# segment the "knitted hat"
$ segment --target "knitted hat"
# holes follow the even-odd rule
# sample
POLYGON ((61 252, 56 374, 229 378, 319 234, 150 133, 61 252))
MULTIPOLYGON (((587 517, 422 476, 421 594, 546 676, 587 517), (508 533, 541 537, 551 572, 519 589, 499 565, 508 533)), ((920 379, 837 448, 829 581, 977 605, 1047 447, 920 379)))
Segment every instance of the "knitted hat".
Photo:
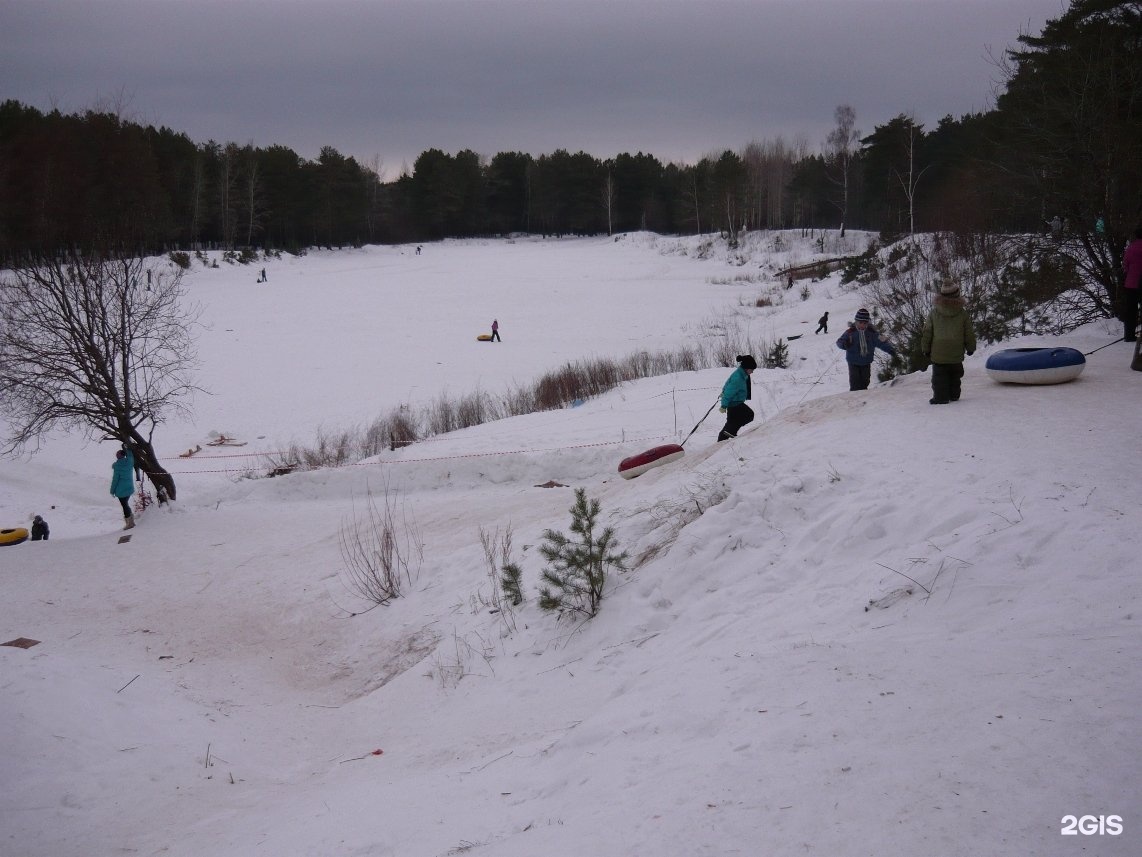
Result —
POLYGON ((756 370, 757 366, 756 360, 751 356, 753 355, 740 355, 736 358, 743 369, 751 371, 756 370))
POLYGON ((960 287, 954 283, 943 283, 939 289, 939 294, 946 297, 959 297, 960 293, 960 287))
POLYGON ((866 308, 862 308, 857 311, 855 317, 855 321, 860 322, 860 321, 869 322, 871 321, 871 317, 869 312, 866 308))

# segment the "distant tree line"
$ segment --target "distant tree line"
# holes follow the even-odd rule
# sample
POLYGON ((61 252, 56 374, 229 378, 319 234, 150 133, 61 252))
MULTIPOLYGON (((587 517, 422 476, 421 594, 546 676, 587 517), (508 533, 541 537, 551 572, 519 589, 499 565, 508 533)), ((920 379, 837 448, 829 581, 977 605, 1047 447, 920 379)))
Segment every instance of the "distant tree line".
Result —
MULTIPOLYGON (((388 183, 373 169, 327 146, 313 162, 282 146, 197 143, 168 128, 145 127, 106 112, 45 113, 9 100, 0 106, 0 248, 5 258, 112 239, 152 252, 176 249, 253 247, 279 249, 420 241, 523 232, 550 235, 579 235, 648 230, 666 234, 723 233, 731 237, 749 229, 852 227, 904 232, 915 219, 923 229, 943 228, 951 219, 950 205, 980 204, 963 198, 963 172, 981 150, 978 118, 944 119, 932 134, 903 115, 843 151, 835 148, 818 155, 781 139, 752 143, 688 165, 668 163, 641 152, 602 160, 583 152, 558 151, 537 156, 503 151, 488 159, 468 149, 452 154, 433 148, 417 156, 411 171, 388 183), (921 175, 913 207, 898 178, 911 165, 921 175)), ((1023 213, 1005 210, 996 225, 1019 225, 1023 213)))
POLYGON ((1142 27, 1138 2, 1075 0, 1040 36, 1022 36, 1006 57, 1006 84, 993 111, 944 119, 929 131, 905 113, 861 136, 851 106, 837 107, 836 125, 819 153, 781 139, 759 141, 687 164, 664 163, 643 152, 606 159, 560 150, 547 154, 424 151, 405 175, 386 183, 377 164, 366 165, 327 146, 313 162, 284 147, 194 142, 175 130, 140 125, 109 112, 46 113, 10 100, 0 104, 0 261, 7 262, 64 248, 111 243, 148 252, 216 247, 281 249, 407 242, 521 232, 550 235, 599 234, 636 230, 673 234, 722 233, 732 240, 743 230, 782 228, 861 228, 896 235, 916 231, 1037 231, 1057 216, 1079 239, 1077 253, 1105 273, 1119 261, 1124 242, 1142 216, 1142 89, 1142 27))

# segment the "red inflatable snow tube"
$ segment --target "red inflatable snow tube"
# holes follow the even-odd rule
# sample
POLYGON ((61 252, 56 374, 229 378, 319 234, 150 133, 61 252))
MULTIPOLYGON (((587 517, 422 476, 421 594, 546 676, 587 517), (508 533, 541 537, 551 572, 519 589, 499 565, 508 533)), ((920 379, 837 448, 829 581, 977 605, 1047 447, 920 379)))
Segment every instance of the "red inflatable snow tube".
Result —
POLYGON ((618 468, 619 473, 623 478, 630 479, 638 476, 650 469, 663 465, 681 458, 685 454, 682 446, 678 444, 666 444, 651 449, 637 455, 631 456, 621 461, 618 468))

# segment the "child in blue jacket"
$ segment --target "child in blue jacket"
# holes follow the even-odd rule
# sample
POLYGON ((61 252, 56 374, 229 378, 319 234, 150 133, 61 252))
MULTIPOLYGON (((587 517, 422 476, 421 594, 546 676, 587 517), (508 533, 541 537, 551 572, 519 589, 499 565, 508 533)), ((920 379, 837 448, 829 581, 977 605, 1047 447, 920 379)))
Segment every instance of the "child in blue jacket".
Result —
POLYGON ((845 351, 849 370, 850 391, 868 390, 871 378, 871 368, 874 358, 874 349, 878 348, 890 355, 896 355, 896 349, 892 344, 881 339, 875 329, 871 325, 871 318, 868 309, 862 308, 857 312, 853 321, 837 341, 837 347, 845 351))

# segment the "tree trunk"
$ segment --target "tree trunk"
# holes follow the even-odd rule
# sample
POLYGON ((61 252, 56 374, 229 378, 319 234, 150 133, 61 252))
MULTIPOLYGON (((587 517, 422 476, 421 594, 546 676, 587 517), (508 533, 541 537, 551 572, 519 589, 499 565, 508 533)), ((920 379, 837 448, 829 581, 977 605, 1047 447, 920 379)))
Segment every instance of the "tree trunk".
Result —
POLYGON ((156 498, 160 504, 176 499, 176 487, 173 478, 161 464, 150 442, 144 439, 135 432, 129 442, 134 455, 136 468, 147 475, 154 486, 156 491, 156 498))

